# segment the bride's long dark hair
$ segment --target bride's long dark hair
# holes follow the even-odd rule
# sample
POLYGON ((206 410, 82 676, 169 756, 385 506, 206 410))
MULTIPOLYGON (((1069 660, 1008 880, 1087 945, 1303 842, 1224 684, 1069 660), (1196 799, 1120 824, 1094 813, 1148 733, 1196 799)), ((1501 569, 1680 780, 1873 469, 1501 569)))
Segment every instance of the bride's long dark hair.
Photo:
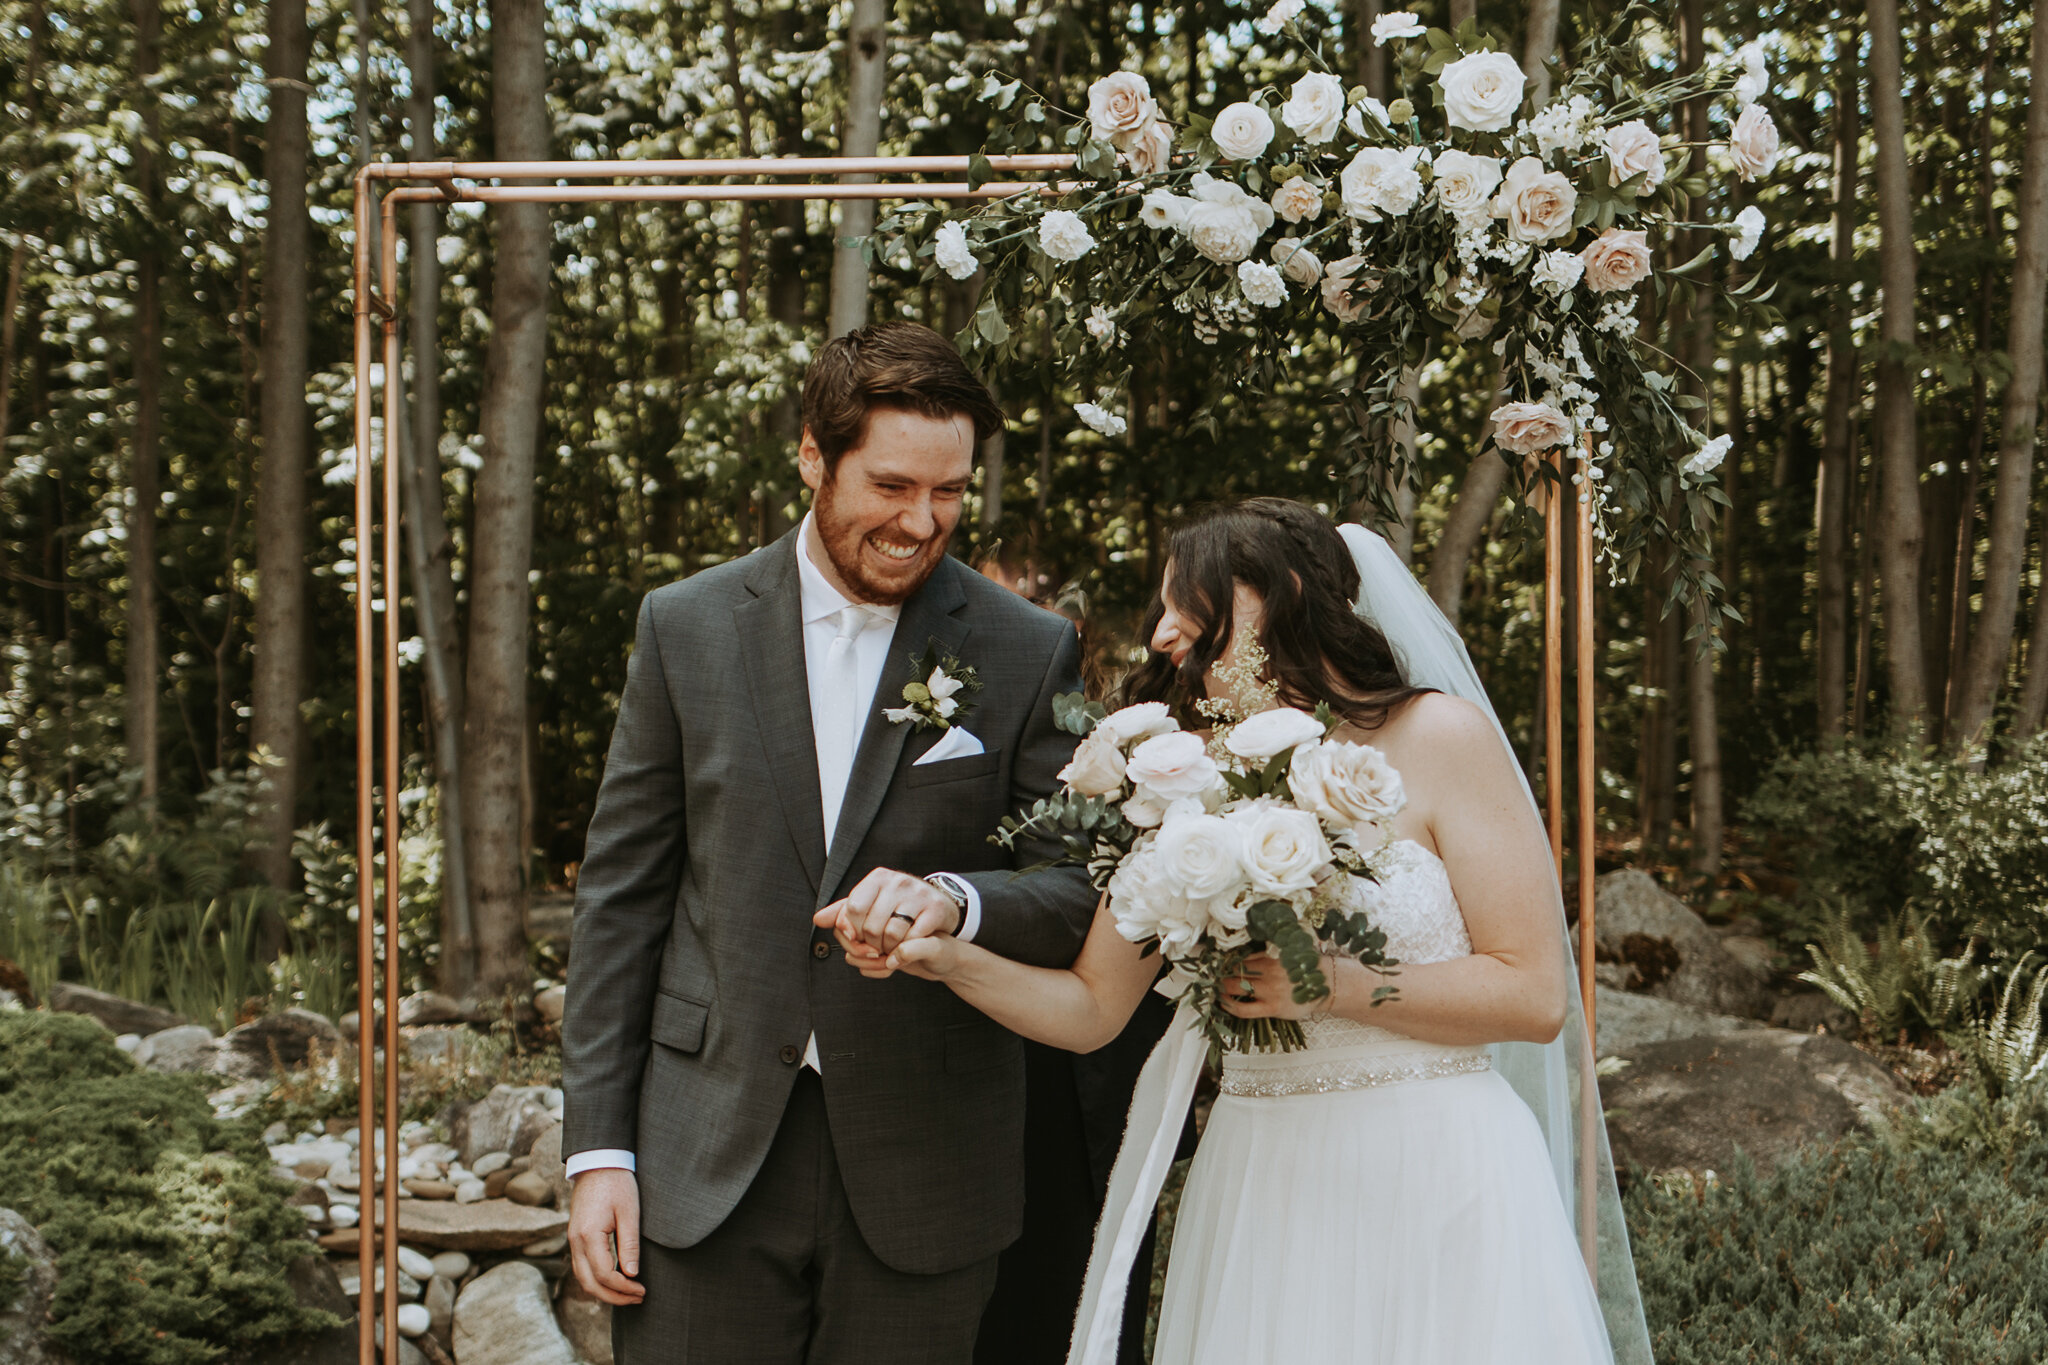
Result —
MULTIPOLYGON (((1184 723, 1207 724, 1190 718, 1193 702, 1207 695, 1203 679, 1234 637, 1233 590, 1239 582, 1261 595, 1265 607, 1258 640, 1267 657, 1267 676, 1279 684, 1281 702, 1309 710, 1326 701, 1338 715, 1364 727, 1377 728, 1395 708, 1430 689, 1410 686, 1381 630, 1353 610, 1361 584, 1356 562, 1333 523, 1310 507, 1287 499, 1259 497, 1210 509, 1182 524, 1169 537, 1166 553, 1173 604, 1183 617, 1200 624, 1200 636, 1179 667, 1156 650, 1123 681, 1121 704, 1162 700, 1182 712, 1184 723)), ((1145 618, 1143 638, 1149 643, 1166 609, 1164 595, 1156 596, 1145 618)))

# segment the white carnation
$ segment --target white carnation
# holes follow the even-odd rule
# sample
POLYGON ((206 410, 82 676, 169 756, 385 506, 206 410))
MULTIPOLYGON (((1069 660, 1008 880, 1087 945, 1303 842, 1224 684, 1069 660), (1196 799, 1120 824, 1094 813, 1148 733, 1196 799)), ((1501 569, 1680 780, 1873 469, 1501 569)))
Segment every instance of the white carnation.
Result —
POLYGON ((1579 283, 1584 271, 1584 261, 1579 254, 1562 250, 1549 250, 1539 254, 1531 274, 1531 283, 1555 296, 1560 296, 1572 289, 1579 283))
POLYGON ((1336 76, 1322 72, 1311 72, 1297 81, 1281 111, 1281 121, 1304 141, 1317 144, 1327 142, 1334 136, 1344 116, 1347 101, 1343 84, 1336 76))
POLYGON ((1117 329, 1113 316, 1100 305, 1094 305, 1085 325, 1091 337, 1100 342, 1107 342, 1115 336, 1117 329))
POLYGON ((1421 36, 1427 31, 1412 12, 1389 12, 1376 17, 1372 23, 1371 34, 1375 46, 1385 46, 1389 41, 1421 36))
POLYGON ((1378 222, 1384 216, 1399 216, 1408 213, 1420 198, 1422 186, 1416 167, 1422 148, 1412 147, 1398 151, 1383 148, 1368 147, 1359 151, 1340 176, 1341 200, 1347 212, 1363 221, 1378 222))
POLYGON ((964 225, 956 220, 942 224, 935 235, 934 260, 954 280, 966 280, 981 267, 969 245, 964 225))
POLYGON ((1075 405, 1074 411, 1088 427, 1105 436, 1119 437, 1126 433, 1127 425, 1123 418, 1094 403, 1083 402, 1075 405))
POLYGON ((1271 141, 1275 131, 1272 118, 1258 105, 1247 102, 1238 102, 1224 108, 1216 118, 1210 132, 1211 138, 1225 158, 1232 160, 1252 160, 1262 154, 1271 141))
POLYGON ((1464 56, 1444 67, 1439 77, 1447 120, 1452 127, 1481 132, 1497 132, 1509 128, 1522 101, 1525 76, 1515 59, 1503 52, 1483 52, 1464 56))
POLYGON ((1074 212, 1066 210, 1050 210, 1040 220, 1038 235, 1040 245, 1047 255, 1058 261, 1071 262, 1088 253, 1097 244, 1085 224, 1074 212))
POLYGON ((1733 224, 1736 231, 1736 240, 1730 245, 1730 253, 1736 261, 1746 260, 1754 251, 1759 243, 1766 224, 1765 216, 1756 205, 1746 206, 1736 217, 1733 224))
POLYGON ((1240 288, 1247 302, 1262 307, 1275 307, 1285 302, 1288 292, 1280 272, 1271 265, 1248 259, 1238 264, 1237 275, 1240 288))

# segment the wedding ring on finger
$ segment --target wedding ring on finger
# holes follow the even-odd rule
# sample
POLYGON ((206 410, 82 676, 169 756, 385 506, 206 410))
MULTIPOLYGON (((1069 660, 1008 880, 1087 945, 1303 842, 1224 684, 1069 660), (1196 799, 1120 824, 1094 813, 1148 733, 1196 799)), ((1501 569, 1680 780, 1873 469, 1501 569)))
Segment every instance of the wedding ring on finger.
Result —
POLYGON ((892 920, 902 920, 913 924, 917 921, 914 915, 901 911, 891 912, 889 918, 892 920))

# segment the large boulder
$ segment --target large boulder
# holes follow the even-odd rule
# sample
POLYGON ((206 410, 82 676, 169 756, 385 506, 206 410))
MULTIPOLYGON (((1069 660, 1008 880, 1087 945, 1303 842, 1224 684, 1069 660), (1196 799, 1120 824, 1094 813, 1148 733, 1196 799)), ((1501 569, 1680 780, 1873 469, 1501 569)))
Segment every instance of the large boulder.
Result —
POLYGON ((52 985, 46 1004, 52 1010, 85 1014, 97 1019, 117 1035, 130 1033, 148 1035, 184 1024, 186 1020, 173 1012, 72 983, 59 983, 52 985))
MULTIPOLYGON (((487 1199, 471 1203, 416 1199, 399 1200, 399 1227, 402 1240, 423 1248, 472 1252, 515 1250, 542 1239, 560 1236, 567 1232, 566 1211, 518 1204, 506 1199, 487 1199)), ((374 1204, 376 1222, 381 1225, 383 1212, 381 1200, 374 1204)))
POLYGON ((187 1024, 161 1030, 144 1037, 133 1054, 138 1064, 155 1071, 171 1073, 206 1072, 215 1070, 217 1056, 214 1035, 202 1025, 187 1024))
POLYGON ((449 1126, 451 1141, 459 1151, 465 1167, 491 1151, 511 1151, 515 1139, 529 1119, 538 1121, 547 1119, 549 1091, 546 1087, 518 1087, 500 1084, 484 1097, 454 1115, 449 1126))
POLYGON ((14 1261, 24 1273, 11 1302, 0 1301, 0 1365, 68 1365, 68 1358, 44 1337, 58 1277, 55 1255, 34 1226, 15 1210, 0 1208, 0 1260, 14 1261))
POLYGON ((1617 1165, 1637 1175, 1672 1169, 1726 1170, 1738 1148, 1766 1172, 1796 1147, 1842 1136, 1908 1098, 1906 1088, 1873 1058, 1835 1037, 1761 1028, 1650 1044, 1619 1054, 1629 1065, 1601 1079, 1601 1093, 1617 1165))
POLYGON ((1657 997, 1633 994, 1596 985, 1596 1052, 1600 1058, 1673 1039, 1717 1036, 1764 1027, 1758 1021, 1708 1012, 1657 997))
POLYGON ((1627 966, 1629 989, 1712 1013, 1757 1018, 1768 1017, 1771 1001, 1765 978, 1754 965, 1729 952, 1711 928, 1688 907, 1661 889, 1647 873, 1629 868, 1597 879, 1595 935, 1597 957, 1627 966))
POLYGON ((572 1189, 561 1152, 561 1125, 555 1124, 536 1140, 531 1151, 528 1172, 547 1181, 552 1190, 554 1207, 561 1210, 569 1210, 572 1189))
POLYGON ((556 1314, 560 1327, 580 1360, 586 1365, 614 1365, 611 1307, 591 1295, 571 1276, 564 1280, 556 1302, 556 1314))
POLYGON ((556 1323, 551 1307, 546 1279, 539 1270, 523 1261, 504 1262, 476 1277, 459 1293, 454 1310, 453 1355, 461 1365, 576 1365, 575 1351, 556 1323))
POLYGON ((253 1061, 266 1073, 275 1066, 297 1066, 303 1063, 316 1044, 331 1050, 340 1047, 342 1036, 333 1023, 318 1013, 300 1008, 293 1008, 263 1016, 230 1030, 219 1042, 222 1049, 253 1061))

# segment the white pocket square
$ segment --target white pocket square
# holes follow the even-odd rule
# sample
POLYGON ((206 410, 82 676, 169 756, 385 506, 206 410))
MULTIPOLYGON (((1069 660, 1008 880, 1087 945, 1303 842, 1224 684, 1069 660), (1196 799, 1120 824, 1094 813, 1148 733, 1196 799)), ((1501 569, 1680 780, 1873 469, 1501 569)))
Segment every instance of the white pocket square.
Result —
POLYGON ((950 727, 942 738, 914 762, 913 766, 917 766, 977 755, 984 753, 984 747, 975 735, 958 726, 950 727))

